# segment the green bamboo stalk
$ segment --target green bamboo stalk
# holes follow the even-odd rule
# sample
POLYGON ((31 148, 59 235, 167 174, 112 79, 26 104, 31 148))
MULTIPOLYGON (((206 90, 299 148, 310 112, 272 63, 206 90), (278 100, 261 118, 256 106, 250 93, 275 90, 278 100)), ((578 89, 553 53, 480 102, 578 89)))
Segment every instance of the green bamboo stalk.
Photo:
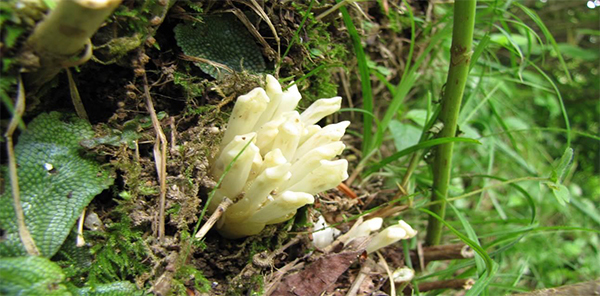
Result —
MULTIPOLYGON (((466 82, 468 75, 470 62, 472 54, 472 45, 475 15, 476 0, 461 0, 455 2, 450 65, 445 90, 441 104, 441 111, 438 119, 445 125, 437 137, 454 137, 457 129, 457 121, 466 82)), ((445 201, 451 176, 453 146, 454 142, 438 145, 433 165, 433 180, 432 201, 441 201, 429 207, 431 211, 443 219, 445 215, 445 201)), ((426 240, 426 245, 436 245, 440 243, 443 224, 430 215, 427 231, 426 240)))

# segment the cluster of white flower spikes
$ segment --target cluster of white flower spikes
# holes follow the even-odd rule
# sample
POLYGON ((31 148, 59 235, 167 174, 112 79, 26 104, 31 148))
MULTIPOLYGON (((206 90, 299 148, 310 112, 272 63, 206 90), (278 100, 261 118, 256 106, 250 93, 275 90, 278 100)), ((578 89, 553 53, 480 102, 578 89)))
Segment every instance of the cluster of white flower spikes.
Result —
POLYGON ((284 91, 276 78, 268 74, 265 88, 256 88, 237 99, 221 144, 220 152, 213 161, 211 175, 218 180, 236 156, 240 154, 224 177, 209 206, 209 211, 214 211, 222 200, 227 197, 234 201, 223 215, 217 226, 220 233, 228 238, 237 238, 257 234, 267 225, 284 222, 292 217, 300 207, 313 203, 315 194, 335 187, 348 177, 347 169, 348 163, 345 159, 333 160, 346 146, 340 141, 350 123, 346 121, 321 127, 315 124, 321 119, 339 110, 341 106, 341 97, 317 100, 301 114, 295 110, 301 96, 295 84, 284 91))

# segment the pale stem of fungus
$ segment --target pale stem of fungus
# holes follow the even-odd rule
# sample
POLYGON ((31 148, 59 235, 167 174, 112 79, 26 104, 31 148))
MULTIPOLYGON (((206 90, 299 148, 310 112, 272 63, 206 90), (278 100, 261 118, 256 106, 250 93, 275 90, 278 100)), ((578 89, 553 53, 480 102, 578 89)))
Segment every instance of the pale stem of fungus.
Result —
POLYGON ((287 163, 287 159, 283 156, 283 154, 280 149, 276 149, 269 151, 265 156, 261 166, 260 167, 257 171, 257 174, 261 174, 262 172, 268 168, 273 167, 287 163))
POLYGON ((287 90, 283 92, 280 103, 275 112, 273 119, 276 119, 277 114, 282 114, 286 112, 293 111, 296 107, 301 98, 301 94, 299 92, 296 83, 295 85, 290 86, 287 90))
POLYGON ((392 244, 402 239, 408 239, 413 237, 418 233, 402 220, 398 224, 388 227, 376 235, 369 243, 366 248, 367 253, 372 253, 382 248, 392 244))
POLYGON ((257 223, 274 224, 282 222, 291 218, 297 209, 305 205, 314 203, 314 197, 310 194, 303 192, 299 192, 285 191, 267 202, 265 205, 258 210, 249 218, 245 221, 252 223, 257 223))
POLYGON ((302 123, 300 121, 300 115, 297 111, 288 112, 282 115, 285 120, 278 128, 278 134, 274 141, 271 149, 280 149, 284 157, 291 160, 298 146, 298 145, 303 127, 302 123))
MULTIPOLYGON (((225 195, 233 200, 242 190, 248 178, 249 174, 254 162, 255 156, 259 153, 259 149, 252 143, 250 143, 233 164, 221 183, 220 188, 225 195)), ((237 143, 229 150, 224 152, 225 157, 219 158, 225 165, 232 161, 240 152, 245 147, 247 142, 252 140, 255 134, 252 133, 241 136, 236 136, 234 140, 237 143)))
POLYGON ((320 166, 318 167, 297 183, 292 185, 288 188, 283 188, 283 190, 305 192, 313 195, 336 186, 344 180, 348 178, 347 168, 348 164, 347 160, 337 160, 333 161, 325 160, 320 160, 320 166))
POLYGON ((266 202, 269 195, 274 190, 282 183, 289 179, 292 173, 289 173, 290 163, 285 163, 272 168, 268 168, 258 176, 246 191, 243 198, 230 207, 226 215, 226 222, 239 222, 252 214, 266 202))
POLYGON ((272 120, 277 109, 282 101, 283 93, 281 86, 275 77, 271 75, 267 75, 266 82, 265 91, 267 95, 270 99, 270 101, 265 110, 262 114, 260 118, 256 123, 253 129, 257 131, 261 129, 264 124, 272 120))
POLYGON ((233 109, 229 120, 227 129, 223 137, 222 143, 222 147, 228 143, 237 135, 249 133, 259 119, 263 111, 266 109, 270 99, 262 88, 256 88, 245 95, 239 96, 233 109))
POLYGON ((212 167, 212 176, 220 176, 236 155, 241 154, 224 178, 208 209, 215 210, 219 202, 227 197, 238 200, 228 208, 217 225, 220 233, 228 238, 236 238, 259 233, 266 225, 279 223, 291 218, 300 207, 314 202, 314 194, 333 188, 348 177, 347 170, 348 164, 346 160, 330 160, 342 152, 345 147, 340 140, 349 124, 347 121, 322 127, 314 124, 341 107, 341 97, 318 100, 302 113, 294 111, 301 97, 297 85, 292 85, 285 92, 273 76, 267 75, 266 90, 258 88, 245 95, 239 97, 234 107, 221 145, 222 149, 212 167), (246 145, 251 138, 253 143, 246 145), (241 152, 245 146, 248 151, 241 152))
POLYGON ((383 219, 379 217, 376 217, 363 222, 358 226, 353 228, 348 232, 340 239, 345 243, 355 238, 366 236, 370 236, 371 232, 379 230, 382 227, 383 219))
POLYGON ((331 143, 340 140, 345 133, 345 129, 349 126, 350 122, 348 121, 343 121, 343 122, 328 125, 320 130, 304 142, 297 150, 292 161, 295 161, 311 150, 317 147, 331 143))
POLYGON ((323 128, 317 125, 308 125, 310 126, 305 126, 304 130, 300 139, 299 145, 301 145, 307 140, 323 128))
POLYGON ((321 165, 320 160, 330 160, 341 153, 346 146, 341 141, 337 141, 314 149, 307 153, 291 165, 290 172, 292 172, 292 177, 281 187, 286 188, 298 182, 321 165))
POLYGON ((284 123, 285 119, 279 116, 277 120, 270 121, 264 124, 261 128, 257 130, 257 147, 262 151, 271 151, 271 148, 275 139, 279 133, 279 126, 284 123))
POLYGON ((342 97, 334 97, 327 99, 320 99, 316 101, 307 108, 301 115, 301 119, 303 123, 308 126, 315 124, 323 118, 335 112, 340 109, 341 105, 342 97))

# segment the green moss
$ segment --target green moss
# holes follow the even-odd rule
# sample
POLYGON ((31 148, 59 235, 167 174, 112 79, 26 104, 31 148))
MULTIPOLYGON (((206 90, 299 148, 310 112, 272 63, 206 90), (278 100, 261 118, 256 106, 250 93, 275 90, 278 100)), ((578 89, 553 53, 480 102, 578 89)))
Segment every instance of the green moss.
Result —
POLYGON ((308 11, 306 5, 293 2, 292 5, 303 18, 308 12, 308 18, 304 29, 307 39, 300 43, 293 46, 303 46, 305 49, 297 51, 305 53, 299 57, 294 57, 295 63, 300 65, 301 73, 291 73, 298 82, 299 87, 304 98, 301 102, 301 107, 306 107, 316 100, 322 98, 329 98, 338 95, 338 85, 333 74, 333 70, 348 65, 348 61, 351 57, 346 45, 347 41, 343 40, 336 40, 331 34, 331 27, 340 27, 336 20, 329 22, 325 22, 316 20, 314 14, 308 11))
POLYGON ((87 282, 91 284, 97 284, 136 278, 149 271, 151 265, 147 262, 149 254, 143 236, 143 232, 133 227, 127 213, 123 212, 119 207, 110 212, 114 216, 115 222, 111 223, 107 223, 106 232, 85 232, 90 235, 86 239, 94 244, 90 249, 90 253, 95 256, 95 262, 90 268, 88 273, 87 282))

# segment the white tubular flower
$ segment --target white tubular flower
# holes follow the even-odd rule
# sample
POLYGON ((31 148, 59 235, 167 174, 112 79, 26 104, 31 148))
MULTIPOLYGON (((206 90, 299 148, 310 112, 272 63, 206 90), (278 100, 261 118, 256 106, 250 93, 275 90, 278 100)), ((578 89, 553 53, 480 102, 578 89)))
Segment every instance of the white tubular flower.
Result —
POLYGON ((258 130, 266 123, 272 120, 276 110, 277 110, 282 100, 283 92, 281 86, 275 77, 271 75, 267 75, 266 82, 265 91, 267 95, 270 99, 270 101, 260 118, 256 123, 253 130, 258 130))
POLYGON ((217 180, 225 172, 225 168, 240 154, 218 188, 209 206, 209 210, 214 211, 225 196, 236 202, 226 210, 217 226, 222 235, 235 238, 256 234, 262 230, 266 225, 279 223, 291 218, 298 208, 314 202, 314 194, 333 188, 348 177, 346 160, 332 160, 346 148, 340 140, 349 124, 347 121, 326 126, 322 128, 315 124, 324 117, 340 109, 341 97, 318 100, 301 114, 294 110, 301 98, 297 86, 293 85, 284 92, 276 79, 268 74, 266 89, 257 88, 239 97, 233 109, 221 146, 220 154, 214 159, 211 175, 217 180))
POLYGON ((312 234, 313 245, 318 248, 323 249, 332 244, 336 237, 340 234, 339 230, 333 227, 329 227, 325 220, 323 216, 319 216, 318 220, 314 223, 313 228, 314 226, 314 231, 312 234))
POLYGON ((301 157, 309 151, 317 147, 325 145, 340 140, 345 133, 345 129, 349 126, 350 122, 348 121, 343 121, 343 122, 328 125, 317 132, 303 143, 296 151, 294 155, 293 161, 297 161, 301 157))
POLYGON ((305 205, 314 203, 314 197, 310 194, 303 192, 298 192, 287 191, 273 196, 266 202, 266 204, 253 214, 247 221, 250 223, 255 223, 276 224, 287 220, 293 216, 297 209, 305 205))
POLYGON ((286 188, 296 183, 319 167, 321 164, 321 160, 330 160, 341 153, 346 146, 341 141, 337 141, 314 149, 310 151, 293 164, 289 171, 292 172, 292 177, 281 187, 286 188))
POLYGON ((261 205, 267 201, 267 197, 282 183, 290 178, 291 174, 289 171, 290 165, 288 162, 280 165, 266 169, 256 178, 245 192, 244 197, 229 207, 227 217, 233 221, 240 221, 247 217, 261 207, 261 205))
POLYGON ((290 86, 287 90, 283 92, 280 103, 276 110, 274 116, 273 114, 273 119, 276 119, 277 116, 286 112, 293 111, 297 107, 298 103, 302 97, 298 90, 297 84, 293 84, 295 85, 290 86))
POLYGON ((313 125, 319 121, 323 118, 337 111, 341 108, 342 97, 334 97, 329 99, 320 99, 316 101, 308 108, 301 114, 301 119, 303 123, 308 126, 313 125))
POLYGON ((308 125, 310 126, 305 126, 304 131, 303 129, 302 135, 300 139, 299 145, 302 145, 304 142, 315 134, 322 129, 320 126, 316 125, 308 125))
POLYGON ((367 253, 372 253, 382 248, 392 244, 400 240, 404 239, 408 239, 413 237, 418 233, 402 220, 401 220, 398 224, 388 227, 376 235, 369 243, 366 248, 367 253))
POLYGON ((363 222, 357 227, 352 228, 351 230, 344 235, 346 242, 358 237, 369 236, 373 232, 378 230, 382 227, 383 220, 382 218, 376 217, 363 222))
POLYGON ((300 120, 300 114, 296 111, 292 111, 290 112, 286 112, 281 116, 286 120, 278 127, 278 134, 274 140, 273 144, 271 149, 280 149, 283 155, 287 159, 291 159, 297 149, 303 127, 303 126, 300 120))
POLYGON ((322 191, 333 188, 348 178, 347 168, 349 163, 345 160, 334 160, 336 161, 320 160, 320 166, 318 167, 298 182, 285 189, 285 190, 306 192, 314 195, 322 191))
POLYGON ((267 106, 270 100, 263 88, 256 88, 247 94, 239 97, 234 107, 228 123, 228 127, 222 141, 222 147, 233 139, 236 135, 245 134, 251 132, 254 126, 267 106))
POLYGON ((226 148, 218 159, 215 165, 215 170, 223 173, 225 168, 241 151, 241 153, 237 160, 232 164, 231 168, 227 173, 223 180, 219 189, 223 192, 224 195, 232 199, 240 193, 244 186, 254 162, 255 156, 259 153, 259 149, 253 143, 247 144, 255 137, 255 133, 252 133, 235 137, 231 144, 234 145, 227 145, 226 148))

